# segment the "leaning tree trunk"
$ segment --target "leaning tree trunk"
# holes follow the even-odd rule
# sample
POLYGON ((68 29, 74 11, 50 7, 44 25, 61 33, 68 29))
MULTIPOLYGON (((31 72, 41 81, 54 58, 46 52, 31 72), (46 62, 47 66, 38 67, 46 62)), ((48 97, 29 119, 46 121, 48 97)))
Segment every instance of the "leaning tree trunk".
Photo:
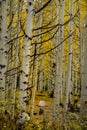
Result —
POLYGON ((82 82, 81 95, 81 109, 80 110, 82 118, 83 117, 87 117, 87 9, 86 12, 86 20, 85 33, 84 47, 83 63, 82 68, 82 75, 83 73, 82 78, 82 82))
POLYGON ((65 106, 66 112, 68 108, 69 99, 70 88, 71 86, 70 87, 71 84, 71 74, 72 60, 72 35, 71 37, 72 31, 72 24, 73 20, 72 22, 73 12, 73 8, 74 0, 71 0, 70 3, 70 16, 69 29, 69 36, 70 34, 68 45, 69 43, 69 52, 68 55, 69 55, 68 59, 69 57, 68 62, 68 72, 66 86, 66 95, 65 106))
POLYGON ((21 111, 26 111, 27 96, 27 92, 26 94, 28 86, 28 80, 29 66, 29 60, 30 56, 29 58, 30 52, 30 46, 31 42, 32 30, 32 25, 33 11, 33 4, 32 0, 27 0, 27 6, 28 4, 27 13, 26 24, 26 28, 25 33, 26 31, 27 36, 24 41, 23 44, 23 49, 22 64, 21 70, 20 81, 20 97, 21 111))
POLYGON ((1 39, 0 43, 1 41, 0 46, 1 58, 0 56, 1 59, 0 60, 1 74, 1 80, 0 78, 1 82, 0 80, 1 94, 1 98, 3 99, 0 99, 2 103, 2 105, 5 100, 5 78, 6 76, 5 75, 7 67, 7 50, 8 52, 6 44, 7 40, 7 0, 4 1, 4 0, 1 2, 1 12, 2 10, 1 15, 1 39))

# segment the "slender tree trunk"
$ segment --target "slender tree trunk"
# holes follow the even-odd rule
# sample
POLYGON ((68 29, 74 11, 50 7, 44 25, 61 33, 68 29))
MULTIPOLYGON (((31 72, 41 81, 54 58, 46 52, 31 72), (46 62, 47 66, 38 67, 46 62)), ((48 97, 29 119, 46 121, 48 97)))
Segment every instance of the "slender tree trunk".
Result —
MULTIPOLYGON (((1 105, 2 101, 1 103, 2 99, 2 85, 1 87, 2 83, 2 73, 1 68, 2 56, 2 48, 1 35, 1 23, 2 19, 0 19, 0 107, 1 105)), ((1 0, 0 1, 0 17, 2 15, 1 12, 1 0)), ((0 110, 1 112, 2 107, 0 110)))
POLYGON ((25 31, 28 36, 23 43, 23 50, 22 65, 21 69, 20 82, 20 95, 21 93, 20 97, 21 111, 24 110, 22 111, 26 111, 26 107, 27 97, 26 89, 28 88, 28 79, 29 65, 29 61, 30 49, 31 39, 28 38, 31 38, 32 34, 32 25, 33 11, 33 4, 32 0, 27 0, 27 4, 28 8, 27 6, 27 11, 26 26, 26 31, 25 31))
MULTIPOLYGON (((81 91, 82 81, 82 65, 83 59, 82 61, 83 57, 83 41, 81 27, 81 16, 80 12, 81 14, 81 9, 80 0, 78 0, 78 11, 79 9, 78 15, 79 21, 78 22, 79 30, 78 34, 79 40, 79 50, 80 54, 79 57, 79 65, 80 71, 79 69, 77 70, 81 72, 80 73, 79 77, 80 75, 79 83, 77 80, 77 87, 78 85, 77 91, 78 97, 77 97, 80 102, 81 91)), ((80 105, 79 104, 81 103, 78 102, 79 107, 80 105)), ((78 76, 78 74, 76 75, 78 76)))
POLYGON ((1 58, 1 63, 0 61, 1 65, 1 78, 2 76, 1 80, 1 84, 0 85, 2 90, 1 94, 2 92, 2 97, 1 95, 2 99, 2 101, 1 99, 2 103, 3 103, 5 99, 5 88, 6 82, 5 81, 6 75, 5 75, 7 67, 7 55, 8 49, 6 45, 7 39, 7 0, 3 1, 1 3, 1 17, 2 15, 1 24, 1 44, 0 49, 1 47, 1 53, 2 57, 1 58))
MULTIPOLYGON (((63 54, 64 46, 63 43, 60 47, 60 48, 57 49, 56 60, 56 77, 55 90, 54 105, 54 114, 55 118, 54 121, 55 121, 58 111, 58 109, 59 105, 62 100, 62 62, 63 54)), ((60 21, 59 20, 60 24, 63 24, 64 22, 64 10, 65 2, 62 0, 60 2, 60 19, 59 17, 60 21)), ((60 40, 57 42, 61 43, 59 42, 63 41, 64 37, 64 28, 65 27, 61 26, 58 34, 58 38, 56 38, 60 40)))
MULTIPOLYGON (((56 55, 55 60, 56 58, 55 63, 55 69, 54 67, 55 71, 54 69, 56 77, 54 83, 55 83, 54 90, 54 98, 53 111, 53 123, 57 122, 58 117, 58 113, 59 101, 59 92, 58 79, 58 69, 59 65, 58 67, 59 63, 59 60, 58 49, 57 47, 55 54, 56 52, 56 55)), ((60 9, 60 5, 59 8, 57 6, 56 8, 55 12, 56 11, 57 18, 57 22, 58 22, 59 16, 59 14, 58 16, 60 9)), ((59 43, 59 32, 58 30, 56 38, 54 42, 55 42, 55 45, 59 43)), ((55 1, 56 5, 57 5, 60 3, 56 0, 55 1)))
MULTIPOLYGON (((2 46, 1 41, 1 23, 2 19, 0 17, 0 59, 1 61, 1 44, 2 46)), ((0 16, 2 15, 1 12, 1 0, 0 1, 0 16)), ((0 62, 0 63, 1 63, 2 62, 0 62)), ((1 75, 0 74, 0 76, 1 76, 1 75)))
MULTIPOLYGON (((40 56, 40 69, 39 82, 39 90, 40 92, 43 91, 43 62, 44 56, 42 56, 44 55, 40 56)), ((43 11, 39 13, 40 20, 39 23, 40 28, 41 27, 43 23, 42 20, 43 20, 42 17, 43 11)), ((43 53, 43 44, 42 47, 40 44, 39 48, 41 46, 42 50, 41 50, 43 53)), ((40 41, 42 41, 42 35, 38 38, 40 38, 40 41)), ((42 29, 41 31, 40 29, 39 34, 42 33, 42 29)), ((40 51, 39 52, 40 54, 40 51)))
MULTIPOLYGON (((66 112, 68 108, 68 102, 69 104, 68 100, 69 102, 69 96, 71 81, 71 74, 72 60, 72 36, 70 36, 69 39, 69 53, 68 66, 68 73, 67 77, 66 90, 66 95, 65 106, 66 112)), ((73 8, 74 0, 70 0, 70 19, 72 19, 73 15, 73 8)), ((70 20, 69 25, 69 35, 71 35, 72 31, 72 20, 70 20)))
POLYGON ((85 29, 85 35, 84 46, 84 50, 83 61, 82 70, 83 74, 82 77, 82 82, 81 95, 81 107, 80 112, 82 117, 87 117, 87 8, 86 11, 86 22, 85 26, 86 24, 85 29))
MULTIPOLYGON (((62 45, 60 47, 59 58, 59 62, 58 75, 58 81, 59 91, 58 89, 59 93, 60 97, 59 96, 60 100, 59 98, 59 103, 62 102, 62 63, 63 57, 64 47, 64 43, 62 43, 62 45)), ((65 2, 62 0, 60 2, 60 8, 61 6, 60 11, 60 24, 62 24, 63 26, 64 22, 64 14, 65 6, 65 2)), ((64 26, 60 27, 60 41, 61 43, 64 39, 64 26)))
MULTIPOLYGON (((37 48, 37 44, 35 44, 33 48, 34 57, 33 58, 33 63, 32 67, 33 65, 32 70, 32 85, 33 89, 32 87, 32 93, 31 106, 31 118, 33 121, 33 117, 35 102, 35 97, 37 86, 37 71, 38 69, 36 56, 37 48)), ((34 20, 35 26, 36 27, 38 23, 37 22, 38 18, 37 14, 35 18, 34 16, 34 20)), ((33 40, 34 42, 38 41, 38 37, 37 37, 33 40)), ((38 33, 38 31, 35 31, 34 35, 37 35, 38 33)))

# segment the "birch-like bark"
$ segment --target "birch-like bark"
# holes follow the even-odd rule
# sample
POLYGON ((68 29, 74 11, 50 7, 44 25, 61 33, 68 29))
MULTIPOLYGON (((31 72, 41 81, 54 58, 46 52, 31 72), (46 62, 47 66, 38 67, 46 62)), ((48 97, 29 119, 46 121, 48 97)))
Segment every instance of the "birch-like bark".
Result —
MULTIPOLYGON (((59 94, 60 98, 59 96, 60 100, 59 98, 59 103, 62 102, 62 63, 63 57, 64 47, 64 43, 62 43, 62 45, 60 47, 59 57, 59 61, 58 74, 58 84, 59 88, 58 92, 59 90, 59 94)), ((63 25, 64 23, 64 14, 65 6, 65 2, 66 1, 62 0, 60 2, 60 24, 63 25)), ((61 26, 60 29, 60 41, 61 43, 64 39, 64 26, 61 26)))
MULTIPOLYGON (((68 61, 68 73, 67 77, 66 90, 66 96, 65 105, 65 109, 67 112, 69 100, 69 96, 71 81, 71 74, 72 60, 72 36, 70 36, 69 39, 68 43, 69 45, 69 51, 68 56, 69 54, 68 61)), ((73 8, 74 0, 70 0, 70 19, 72 19, 73 15, 73 8)), ((69 25, 69 35, 73 34, 72 33, 72 20, 70 20, 69 25)))
MULTIPOLYGON (((77 86, 77 92, 78 96, 77 94, 78 97, 76 97, 80 100, 81 91, 82 81, 82 65, 83 59, 82 61, 83 57, 83 41, 81 27, 81 16, 80 12, 81 14, 81 9, 80 0, 78 0, 78 11, 79 9, 78 15, 79 21, 78 22, 79 30, 78 34, 79 40, 79 50, 80 54, 79 59, 79 64, 80 68, 79 66, 80 70, 80 76, 79 85, 77 81, 78 88, 77 86)), ((78 101, 78 104, 80 107, 79 103, 78 101)), ((79 69, 78 68, 78 70, 79 70, 79 69)), ((77 75, 78 77, 78 74, 77 75)))
MULTIPOLYGON (((2 58, 2 49, 1 48, 2 48, 2 43, 1 43, 1 21, 3 20, 0 18, 0 64, 1 64, 1 58, 2 58)), ((1 88, 1 84, 3 84, 1 83, 2 81, 1 81, 2 73, 1 73, 1 66, 0 66, 0 88, 1 88)), ((0 0, 0 16, 1 16, 1 0, 0 0)), ((0 92, 1 93, 1 92, 0 92)), ((1 94, 0 95, 1 95, 1 94)), ((1 96, 0 97, 1 97, 1 96)))
MULTIPOLYGON (((75 100, 77 100, 78 88, 78 71, 79 71, 78 67, 78 63, 77 63, 76 68, 76 72, 75 76, 76 74, 75 83, 75 91, 74 92, 75 100)), ((77 61, 78 61, 78 60, 77 59, 77 61)))
MULTIPOLYGON (((2 49, 1 36, 1 23, 2 19, 0 18, 0 105, 1 107, 2 95, 2 89, 1 91, 2 86, 1 88, 2 82, 2 78, 1 65, 2 53, 2 49)), ((0 1, 0 15, 1 17, 1 0, 0 1)), ((1 111, 1 110, 0 109, 0 111, 1 111)))
POLYGON ((80 112, 82 117, 87 117, 87 8, 86 10, 86 20, 85 33, 84 47, 83 63, 82 68, 83 75, 82 76, 82 81, 81 94, 81 107, 80 112))
MULTIPOLYGON (((54 50, 50 53, 50 57, 48 58, 50 58, 49 63, 50 66, 48 70, 48 76, 49 74, 48 79, 48 89, 49 93, 52 93, 54 88, 54 79, 55 81, 54 76, 55 78, 54 73, 54 68, 56 67, 53 67, 54 62, 55 64, 55 59, 52 53, 54 52, 55 54, 55 50, 54 50)), ((53 3, 50 3, 50 21, 53 21, 53 3)), ((52 46, 56 46, 54 45, 55 43, 53 38, 52 41, 54 43, 50 44, 50 49, 52 46)), ((53 31, 51 31, 51 32, 53 36, 53 31)), ((55 24, 53 23, 54 24, 49 24, 51 25, 55 24)))
POLYGON ((22 63, 21 72, 22 72, 20 76, 20 97, 21 111, 24 110, 22 111, 26 111, 26 104, 27 100, 26 102, 27 98, 27 95, 26 90, 28 87, 28 79, 29 65, 29 61, 30 49, 31 39, 28 39, 31 38, 32 34, 32 25, 33 11, 33 4, 32 0, 27 0, 27 11, 26 26, 26 31, 25 31, 28 36, 30 38, 26 38, 25 41, 23 43, 23 52, 22 63))
POLYGON ((6 76, 5 75, 7 67, 7 53, 8 49, 6 45, 7 39, 7 0, 4 1, 2 1, 1 4, 1 18, 2 16, 1 21, 1 43, 0 44, 1 44, 0 48, 1 54, 1 60, 0 58, 1 62, 0 60, 1 66, 1 77, 2 77, 0 82, 2 83, 0 85, 2 90, 1 94, 2 100, 1 99, 2 103, 2 105, 5 99, 5 87, 6 83, 5 80, 6 76))
MULTIPOLYGON (((39 90, 40 92, 43 91, 43 70, 44 72, 43 67, 43 62, 44 56, 42 56, 44 55, 40 56, 40 69, 39 82, 39 90)), ((39 14, 40 19, 39 24, 40 28, 41 27, 43 23, 42 22, 43 19, 42 18, 43 11, 42 10, 39 14)), ((42 35, 38 38, 40 38, 40 41, 42 41, 42 35)), ((39 35, 42 31, 43 30, 39 30, 39 35)), ((41 46, 42 49, 42 53, 43 51, 43 44, 42 47, 41 46)), ((40 47, 40 46, 39 45, 39 47, 40 47)), ((40 51, 39 52, 40 54, 40 51)))
MULTIPOLYGON (((34 45, 33 50, 34 55, 33 59, 33 63, 32 67, 33 65, 32 72, 32 85, 33 89, 32 87, 32 93, 31 106, 31 118, 33 121, 33 117, 35 102, 35 97, 37 86, 37 76, 38 66, 36 56, 35 52, 36 54, 37 50, 37 45, 34 45)), ((36 28, 38 24, 37 20, 38 22, 38 18, 37 14, 35 18, 34 16, 34 20, 35 26, 36 28)), ((34 40, 34 42, 38 41, 38 37, 37 36, 34 40)), ((34 35, 37 35, 38 33, 38 31, 35 31, 34 35)), ((40 20, 42 20, 41 18, 40 20)))
MULTIPOLYGON (((57 121, 58 115, 59 99, 59 89, 58 80, 59 82, 58 78, 58 75, 59 71, 58 73, 59 69, 59 50, 57 47, 56 52, 56 68, 55 66, 56 72, 55 71, 56 77, 55 82, 54 95, 54 100, 53 113, 54 114, 53 117, 53 123, 55 123, 57 121)), ((55 2, 57 6, 56 10, 57 14, 57 22, 58 22, 60 18, 59 17, 59 13, 61 8, 59 7, 58 9, 58 4, 61 4, 57 1, 55 1, 55 2)), ((57 45, 60 41, 59 37, 60 35, 60 31, 57 32, 56 40, 55 41, 57 45)))

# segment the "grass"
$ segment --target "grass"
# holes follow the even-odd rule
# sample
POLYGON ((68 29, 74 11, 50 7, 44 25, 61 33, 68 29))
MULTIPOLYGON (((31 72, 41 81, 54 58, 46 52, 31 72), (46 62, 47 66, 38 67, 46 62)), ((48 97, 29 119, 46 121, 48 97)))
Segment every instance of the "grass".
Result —
MULTIPOLYGON (((48 92, 42 92, 44 93, 37 92, 36 94, 35 103, 35 107, 34 111, 38 114, 34 115, 34 116, 32 121, 27 122, 26 121, 20 129, 17 129, 17 123, 16 125, 17 117, 17 112, 14 119, 12 119, 12 116, 7 113, 3 114, 1 112, 0 117, 0 130, 87 130, 87 120, 86 120, 81 123, 80 120, 79 114, 77 113, 66 112, 62 109, 63 110, 59 109, 59 111, 57 120, 54 125, 53 123, 52 125, 53 113, 52 115, 53 109, 53 98, 50 98, 48 92), (39 112, 40 106, 39 108, 38 104, 40 100, 42 100, 46 101, 48 106, 43 108, 44 110, 44 114, 40 115, 39 116, 39 112)), ((30 107, 29 105, 28 107, 30 107)))

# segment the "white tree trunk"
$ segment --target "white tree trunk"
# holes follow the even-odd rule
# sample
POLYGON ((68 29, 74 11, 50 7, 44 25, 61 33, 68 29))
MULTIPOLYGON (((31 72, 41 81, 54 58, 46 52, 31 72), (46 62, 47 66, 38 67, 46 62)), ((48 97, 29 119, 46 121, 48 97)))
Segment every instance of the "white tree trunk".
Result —
POLYGON ((82 82, 81 95, 81 109, 80 110, 82 118, 83 117, 87 117, 87 9, 86 11, 86 20, 85 31, 85 35, 84 46, 84 50, 83 61, 82 70, 83 74, 82 77, 82 82))
MULTIPOLYGON (((2 51, 1 47, 2 49, 1 37, 1 23, 2 19, 0 18, 0 89, 1 87, 2 81, 1 80, 2 76, 1 69, 1 64, 2 55, 2 51)), ((0 1, 0 15, 1 17, 1 0, 0 1)), ((1 94, 0 93, 0 95, 1 95, 1 94)))
MULTIPOLYGON (((28 79, 29 65, 29 58, 31 58, 27 55, 30 55, 30 48, 31 40, 28 38, 27 37, 23 43, 23 55, 22 59, 23 57, 22 62, 21 72, 20 79, 20 92, 21 90, 20 95, 21 93, 20 97, 21 111, 24 110, 22 111, 26 111, 26 105, 27 95, 26 90, 28 87, 28 79)), ((28 8, 27 6, 27 11, 26 26, 26 31, 25 31, 29 38, 30 37, 31 39, 32 33, 32 25, 33 11, 33 4, 32 0, 27 0, 27 4, 28 8)))
MULTIPOLYGON (((55 73, 56 77, 54 81, 55 86, 54 87, 54 98, 53 111, 53 123, 57 122, 58 114, 59 98, 59 92, 58 79, 58 66, 59 68, 58 64, 59 66, 59 61, 58 48, 54 51, 57 51, 55 53, 56 55, 55 60, 56 58, 55 62, 55 66, 56 64, 55 69, 54 71, 57 71, 53 73, 55 73)), ((59 43, 59 32, 58 30, 57 35, 55 41, 54 40, 55 44, 54 42, 55 45, 59 43)), ((59 17, 58 13, 59 15, 60 8, 57 8, 57 6, 55 12, 56 10, 57 19, 57 23, 58 21, 59 17)), ((60 3, 56 0, 55 1, 56 5, 57 5, 60 3)))
MULTIPOLYGON (((59 91, 58 89, 59 93, 60 97, 59 96, 60 100, 59 98, 59 103, 62 102, 62 65, 63 55, 64 47, 64 43, 62 43, 62 45, 60 47, 59 58, 59 62, 58 75, 58 81, 59 91)), ((60 11, 60 24, 62 24, 63 26, 64 22, 64 14, 65 6, 65 2, 62 0, 60 2, 60 8, 61 6, 60 11)), ((61 43, 64 39, 64 26, 60 27, 60 41, 61 43)))
POLYGON ((9 50, 8 49, 6 45, 7 39, 7 0, 3 1, 1 3, 1 12, 2 10, 1 15, 2 16, 1 23, 1 44, 0 42, 1 47, 0 45, 1 57, 0 56, 1 60, 0 58, 1 62, 0 60, 1 68, 1 77, 0 86, 2 89, 1 95, 3 95, 0 97, 4 98, 2 100, 3 103, 5 99, 5 84, 6 86, 5 79, 6 76, 5 75, 7 67, 7 53, 5 53, 9 50))
MULTIPOLYGON (((38 64, 36 56, 35 51, 37 52, 37 45, 34 45, 33 50, 34 55, 35 54, 33 58, 33 63, 32 67, 33 65, 32 72, 32 85, 33 89, 32 87, 32 93, 31 106, 31 114, 30 112, 31 116, 32 121, 33 119, 34 108, 35 102, 35 97, 37 86, 37 76, 38 78, 37 74, 38 68, 38 64)), ((37 20, 38 22, 38 17, 37 14, 35 18, 34 16, 34 18, 35 27, 39 28, 37 27, 38 23, 37 20)), ((34 42, 38 41, 38 37, 37 36, 34 40, 34 42)), ((37 35, 38 34, 38 30, 36 31, 35 31, 34 35, 37 35)), ((40 20, 42 20, 41 18, 40 20)))
MULTIPOLYGON (((43 70, 44 72, 43 67, 44 60, 43 62, 44 56, 42 56, 44 55, 40 56, 40 70, 39 83, 39 90, 40 92, 43 91, 43 70)), ((39 20, 40 18, 39 25, 41 27, 43 23, 42 22, 42 16, 43 12, 42 10, 39 14, 39 20)), ((42 41, 42 35, 39 37, 40 41, 42 41)), ((39 34, 42 33, 42 30, 39 30, 39 34)), ((42 47, 42 53, 43 51, 43 45, 42 47)), ((40 45, 39 46, 40 48, 40 45)), ((40 54, 40 51, 39 52, 40 54)))
MULTIPOLYGON (((60 103, 62 99, 62 94, 61 96, 62 92, 62 65, 63 51, 64 46, 63 44, 60 46, 61 47, 57 49, 56 60, 56 80, 55 84, 54 97, 55 95, 54 100, 54 123, 57 117, 58 109, 60 103)), ((60 24, 63 24, 64 22, 64 10, 65 2, 62 0, 60 2, 60 19, 59 17, 60 21, 59 20, 60 24)), ((57 45, 58 43, 59 42, 59 44, 62 40, 63 42, 64 36, 64 28, 65 27, 61 26, 59 31, 60 31, 58 34, 58 38, 56 38, 60 40, 58 41, 57 40, 57 45)))
MULTIPOLYGON (((0 105, 1 107, 2 96, 2 89, 1 91, 2 85, 1 87, 2 83, 2 76, 1 67, 2 63, 1 65, 2 53, 2 48, 1 35, 1 23, 2 19, 0 18, 0 105)), ((0 1, 0 15, 1 17, 1 0, 0 1)), ((1 108, 1 109, 2 109, 3 108, 1 108)), ((0 109, 0 111, 1 111, 1 110, 0 109)))
MULTIPOLYGON (((65 107, 66 112, 68 108, 68 105, 69 101, 68 103, 69 99, 70 88, 71 82, 71 74, 72 60, 72 36, 70 36, 69 39, 69 44, 68 42, 69 46, 69 51, 68 64, 68 73, 67 77, 66 90, 66 94, 65 107)), ((70 0, 70 18, 71 20, 73 16, 73 8, 74 0, 70 0)), ((72 20, 69 22, 69 35, 73 34, 72 33, 72 20)))

